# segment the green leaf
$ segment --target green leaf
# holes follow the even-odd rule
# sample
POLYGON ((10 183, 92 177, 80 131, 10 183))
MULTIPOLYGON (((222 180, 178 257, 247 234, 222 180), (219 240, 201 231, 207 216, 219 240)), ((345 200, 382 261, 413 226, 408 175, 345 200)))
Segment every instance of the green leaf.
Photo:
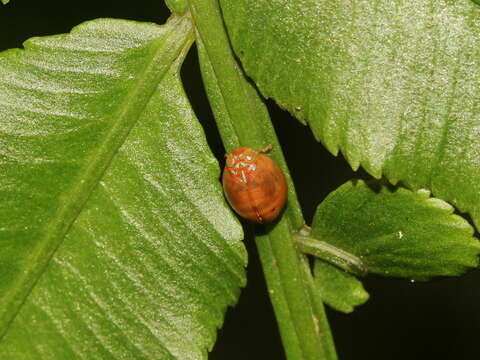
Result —
POLYGON ((227 305, 234 304, 245 281, 246 252, 241 241, 242 229, 226 204, 218 180, 220 171, 185 95, 179 77, 179 67, 193 39, 191 21, 187 18, 174 17, 164 26, 115 20, 96 20, 77 27, 70 34, 28 40, 24 50, 12 50, 0 54, 0 245, 0 327, 4 336, 0 345, 0 359, 143 359, 204 358, 213 344, 227 305))
POLYGON ((448 204, 436 198, 430 198, 428 191, 422 190, 415 192, 400 188, 394 191, 385 186, 375 189, 362 182, 348 182, 329 195, 318 207, 312 225, 311 236, 329 243, 360 258, 370 272, 386 276, 395 276, 418 280, 424 280, 436 276, 447 276, 458 275, 477 265, 480 252, 479 242, 473 236, 473 229, 464 219, 453 213, 453 208, 448 204))
POLYGON ((10 0, 1 0, 2 3, 5 4, 9 3, 10 0))
POLYGON ((353 311, 355 306, 361 305, 369 299, 369 295, 365 290, 361 282, 354 276, 336 267, 322 261, 316 260, 314 267, 315 285, 319 291, 322 300, 331 307, 337 310, 345 313, 349 313, 353 311))
POLYGON ((298 0, 288 4, 279 0, 220 0, 233 46, 247 73, 256 83, 264 96, 272 98, 302 121, 308 123, 316 137, 335 155, 340 149, 354 169, 362 165, 369 173, 378 178, 384 175, 393 183, 400 181, 413 189, 428 188, 438 197, 453 203, 460 209, 470 213, 480 229, 480 114, 478 96, 480 88, 480 8, 470 0, 438 0, 422 1, 400 0, 362 0, 351 2, 336 0, 298 0))

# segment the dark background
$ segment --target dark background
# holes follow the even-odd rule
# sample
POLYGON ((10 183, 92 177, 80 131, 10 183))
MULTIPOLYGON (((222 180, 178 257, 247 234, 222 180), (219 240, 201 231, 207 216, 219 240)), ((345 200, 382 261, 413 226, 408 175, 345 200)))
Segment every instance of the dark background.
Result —
MULTIPOLYGON (((440 279, 426 283, 412 283, 406 280, 388 279, 369 276, 364 283, 372 298, 352 314, 346 315, 332 311, 328 313, 339 356, 341 360, 428 359, 480 359, 480 349, 477 343, 480 327, 480 272, 474 271, 460 278, 440 279)), ((13 47, 21 47, 23 41, 30 37, 68 32, 72 27, 84 21, 102 17, 110 17, 163 23, 170 13, 161 1, 66 1, 12 0, 10 4, 0 7, 0 51, 13 47)), ((212 360, 259 359, 284 359, 283 351, 252 238, 247 236, 246 241, 250 256, 248 270, 248 286, 243 292, 236 307, 228 311, 223 329, 219 330, 217 343, 210 356, 212 360)), ((311 220, 316 206, 328 193, 349 179, 355 177, 369 178, 364 172, 354 173, 343 158, 331 156, 320 144, 315 142, 309 130, 276 106, 272 101, 268 101, 268 106, 296 186, 299 199, 307 221, 311 220)), ((195 49, 193 48, 184 64, 182 75, 191 102, 207 133, 209 142, 216 156, 222 162, 224 152, 205 96, 198 68, 195 49)))

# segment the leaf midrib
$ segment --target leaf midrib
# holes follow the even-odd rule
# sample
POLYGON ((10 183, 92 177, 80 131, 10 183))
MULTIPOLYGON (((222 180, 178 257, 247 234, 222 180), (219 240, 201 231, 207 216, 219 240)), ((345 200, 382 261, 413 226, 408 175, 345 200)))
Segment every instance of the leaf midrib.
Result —
POLYGON ((70 191, 62 195, 62 199, 54 217, 44 228, 44 235, 25 262, 28 266, 16 280, 11 289, 0 301, 0 340, 4 336, 13 320, 37 282, 74 222, 78 217, 87 202, 89 197, 108 168, 117 152, 138 120, 160 82, 180 54, 190 47, 194 38, 189 14, 181 17, 174 17, 165 26, 167 30, 162 37, 151 41, 149 58, 146 62, 146 66, 128 95, 120 106, 118 111, 111 115, 114 124, 96 150, 92 154, 84 167, 79 171, 80 175, 70 191))

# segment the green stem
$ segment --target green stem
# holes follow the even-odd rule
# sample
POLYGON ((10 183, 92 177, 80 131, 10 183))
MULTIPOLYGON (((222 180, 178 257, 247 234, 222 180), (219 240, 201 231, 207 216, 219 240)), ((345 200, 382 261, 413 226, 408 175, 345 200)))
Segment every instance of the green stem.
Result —
POLYGON ((289 185, 288 205, 283 215, 275 224, 265 226, 265 233, 255 236, 270 296, 275 312, 286 354, 288 359, 326 360, 315 321, 314 310, 303 275, 299 260, 299 256, 291 232, 300 228, 304 222, 289 173, 265 106, 256 91, 243 74, 233 55, 224 26, 217 0, 189 0, 191 13, 196 27, 197 43, 202 73, 206 90, 225 148, 230 151, 241 145, 260 149, 269 144, 273 144, 273 150, 270 154, 280 165, 285 172, 289 185))
POLYGON ((298 249, 303 253, 309 254, 335 265, 348 272, 358 276, 365 276, 369 271, 359 258, 352 254, 329 244, 323 241, 297 233, 294 237, 298 249))
POLYGON ((307 257, 302 254, 300 260, 303 272, 303 276, 308 288, 309 295, 312 300, 314 310, 319 329, 322 346, 326 355, 325 359, 332 360, 337 360, 337 356, 333 338, 321 297, 317 287, 314 282, 312 275, 310 266, 307 257))
MULTIPOLYGON (((311 300, 304 282, 298 254, 294 246, 287 221, 283 219, 270 229, 268 235, 256 236, 256 242, 262 263, 269 291, 276 314, 283 340, 287 339, 290 343, 294 339, 299 342, 301 356, 287 357, 291 359, 327 359, 321 344, 318 329, 315 325, 311 300), (284 313, 283 305, 280 314, 277 310, 278 302, 286 303, 288 312, 284 313), (287 332, 282 327, 285 322, 289 323, 287 332), (275 275, 276 281, 272 282, 272 270, 275 275), (291 318, 285 318, 286 314, 291 318)), ((287 356, 289 351, 285 345, 287 356)))
POLYGON ((293 319, 293 315, 290 310, 284 289, 277 259, 272 248, 271 238, 268 234, 263 236, 255 236, 256 243, 263 269, 268 289, 269 294, 275 313, 283 344, 287 359, 303 359, 300 338, 297 333, 293 319))

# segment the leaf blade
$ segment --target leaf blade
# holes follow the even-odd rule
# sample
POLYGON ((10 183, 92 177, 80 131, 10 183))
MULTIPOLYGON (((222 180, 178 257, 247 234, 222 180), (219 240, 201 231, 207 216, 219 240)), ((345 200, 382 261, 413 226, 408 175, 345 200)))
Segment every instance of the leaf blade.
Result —
POLYGON ((413 189, 428 188, 438 197, 451 202, 462 211, 469 211, 478 228, 480 221, 479 127, 478 90, 480 86, 479 41, 480 28, 478 24, 480 9, 470 0, 417 2, 384 0, 355 2, 302 0, 285 7, 282 1, 244 1, 233 2, 221 1, 232 44, 248 75, 254 79, 264 96, 273 98, 301 121, 309 124, 315 137, 336 155, 340 150, 353 168, 363 167, 377 179, 384 175, 394 184, 400 181, 413 189))
POLYGON ((426 280, 435 276, 451 276, 458 275, 478 265, 478 257, 480 250, 478 240, 473 237, 473 230, 469 224, 458 215, 453 214, 453 208, 441 200, 429 197, 429 193, 424 191, 414 192, 401 188, 392 191, 388 187, 382 186, 374 190, 362 181, 346 183, 328 196, 317 209, 312 226, 312 236, 327 242, 359 257, 370 272, 386 276, 404 277, 417 280, 426 280))
POLYGON ((314 265, 314 283, 319 292, 319 295, 324 302, 334 309, 346 313, 352 313, 355 307, 363 304, 369 299, 369 295, 365 290, 361 282, 354 276, 342 270, 324 262, 317 260, 314 265))
MULTIPOLYGON (((115 139, 119 144, 88 198, 48 266, 9 327, 0 349, 1 357, 34 358, 41 356, 60 359, 69 358, 205 358, 214 341, 217 328, 221 325, 226 306, 235 303, 245 279, 246 252, 240 240, 243 236, 241 228, 225 202, 218 180, 219 174, 218 164, 209 151, 204 134, 191 109, 180 82, 178 71, 190 43, 185 28, 171 25, 185 41, 172 37, 171 45, 178 47, 169 57, 153 51, 163 65, 155 80, 148 80, 148 90, 142 89, 132 96, 127 81, 139 79, 130 72, 119 72, 127 79, 121 79, 118 92, 113 85, 104 85, 104 98, 98 99, 98 93, 77 103, 87 107, 94 119, 111 116, 111 101, 144 101, 124 138, 115 139)), ((90 75, 114 77, 120 68, 145 70, 145 53, 135 37, 146 38, 146 46, 162 38, 164 27, 123 21, 105 20, 104 27, 117 33, 118 38, 107 38, 97 60, 106 65, 99 71, 73 76, 72 86, 88 84, 97 89, 102 85, 91 81, 90 75), (120 44, 130 38, 134 53, 112 62, 111 53, 122 53, 120 44)), ((98 128, 90 128, 86 132, 76 135, 80 144, 75 149, 89 146, 98 152, 98 128)), ((37 177, 39 191, 45 191, 45 181, 60 182, 65 174, 50 172, 50 177, 37 177)), ((75 53, 73 61, 93 61, 92 49, 87 49, 79 59, 75 53)), ((45 150, 63 150, 63 161, 69 154, 64 142, 45 150)), ((62 136, 60 126, 54 122, 50 132, 58 131, 60 136, 51 136, 52 142, 62 136)), ((88 38, 99 36, 96 31, 89 32, 88 22, 85 29, 88 38)), ((35 124, 31 128, 39 133, 45 123, 35 124)), ((58 83, 45 81, 39 84, 54 87, 58 83)), ((66 73, 79 74, 74 67, 68 67, 66 73)), ((58 188, 52 187, 54 195, 62 195, 58 188)), ((36 42, 50 43, 49 37, 36 42)), ((76 46, 62 45, 70 51, 76 46)), ((50 66, 62 66, 61 61, 50 66)))
MULTIPOLYGON (((81 149, 82 143, 69 143, 78 128, 82 132, 79 122, 89 117, 88 109, 84 109, 84 100, 75 102, 76 97, 86 89, 82 86, 87 86, 87 98, 90 90, 98 97, 95 89, 82 84, 79 88, 68 88, 69 77, 48 82, 59 77, 56 61, 68 61, 68 55, 89 54, 97 52, 116 53, 111 43, 128 48, 137 48, 136 41, 147 41, 165 30, 159 27, 146 29, 144 39, 138 30, 137 37, 123 38, 103 21, 89 23, 74 30, 70 36, 63 35, 47 38, 35 38, 25 42, 26 52, 7 52, 1 62, 4 77, 1 103, 6 106, 1 116, 10 120, 3 125, 4 133, 3 142, 4 173, 27 194, 37 190, 43 192, 45 197, 36 210, 23 217, 27 228, 30 221, 39 219, 41 230, 37 244, 28 254, 33 260, 23 260, 35 266, 28 271, 20 272, 16 282, 8 291, 2 290, 0 317, 2 326, 7 324, 16 307, 20 305, 25 294, 34 283, 76 216, 117 149, 138 117, 148 97, 131 103, 128 95, 142 85, 142 81, 134 82, 128 87, 115 89, 114 79, 104 77, 104 88, 118 90, 117 96, 126 102, 117 102, 114 114, 118 116, 118 122, 106 125, 94 114, 89 125, 97 128, 97 135, 103 133, 76 171, 76 175, 67 165, 66 173, 72 175, 60 183, 60 199, 49 196, 46 186, 55 186, 47 179, 53 171, 48 169, 48 164, 64 162, 64 148, 72 151, 68 154, 75 160, 75 151, 85 154, 85 148, 81 149), (41 149, 43 145, 31 133, 24 134, 23 129, 10 131, 20 116, 26 129, 30 122, 37 122, 47 138, 55 125, 48 123, 49 129, 44 128, 50 115, 73 120, 73 124, 65 120, 63 131, 71 135, 55 143, 48 154, 41 149), (35 176, 44 180, 43 188, 27 188, 26 176, 21 177, 23 184, 18 183, 18 171, 33 171, 35 176), (37 78, 41 79, 41 94, 23 90, 23 83, 37 78), (63 97, 56 97, 57 92, 48 87, 66 86, 68 90, 61 89, 63 97), (40 62, 33 55, 34 61, 29 63, 28 51, 40 54, 40 62), (49 102, 55 104, 53 112, 48 111, 49 102), (102 32, 103 37, 89 37, 102 32), (74 179, 81 172, 84 179, 74 179), (19 66, 21 71, 12 70, 13 66, 19 66), (32 165, 33 169, 28 168, 29 160, 32 165), (45 162, 46 166, 34 166, 45 162), (56 57, 48 58, 55 52, 56 57), (8 145, 12 141, 15 147, 8 145)), ((101 64, 102 58, 89 57, 93 63, 85 61, 80 71, 89 74, 107 68, 110 64, 101 64)), ((16 208, 22 211, 32 210, 29 196, 18 197, 16 208)), ((9 208, 5 206, 2 210, 3 219, 9 219, 9 208)), ((68 66, 64 71, 77 75, 79 70, 68 66)), ((149 52, 162 45, 160 40, 152 48, 140 49, 149 52)), ((12 268, 14 263, 5 259, 1 262, 12 268)), ((107 91, 103 101, 107 102, 111 96, 107 91)), ((182 29, 176 35, 181 37, 186 29, 182 29)), ((175 57, 180 48, 170 54, 175 57)), ((12 215, 13 222, 18 220, 12 215)))

